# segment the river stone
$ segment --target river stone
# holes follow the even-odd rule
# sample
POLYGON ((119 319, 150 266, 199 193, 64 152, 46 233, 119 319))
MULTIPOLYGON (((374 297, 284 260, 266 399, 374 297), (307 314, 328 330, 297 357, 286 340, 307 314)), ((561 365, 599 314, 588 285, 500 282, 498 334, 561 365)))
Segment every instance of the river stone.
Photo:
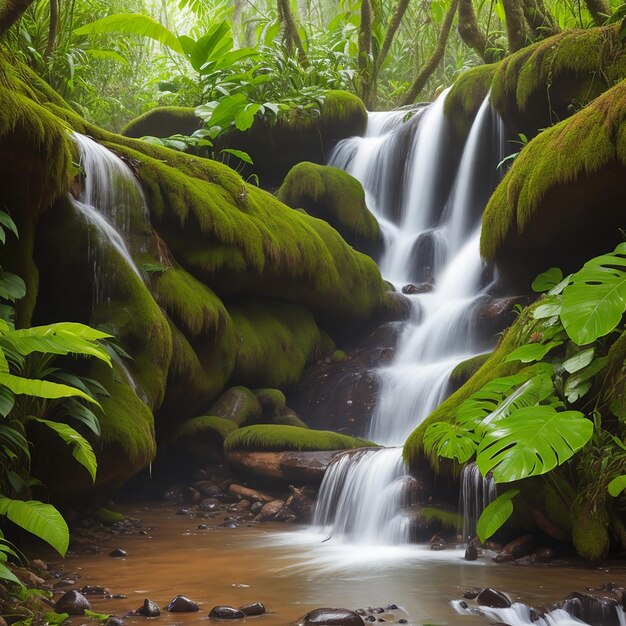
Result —
POLYGON ((120 548, 116 548, 109 553, 109 557, 118 558, 124 558, 128 556, 128 553, 124 550, 120 548))
POLYGON ((114 616, 110 616, 106 622, 105 621, 105 626, 124 626, 124 622, 121 618, 114 616))
POLYGON ((533 551, 535 543, 532 535, 528 534, 528 535, 521 536, 505 545, 500 554, 510 554, 514 559, 518 559, 529 554, 533 551))
POLYGON ((173 598, 171 602, 167 605, 166 610, 170 612, 195 612, 200 610, 198 604, 193 601, 185 596, 181 595, 178 595, 173 598))
POLYGON ((70 615, 83 615, 85 610, 91 610, 91 605, 87 598, 76 590, 66 592, 54 605, 56 613, 67 613, 70 615))
POLYGON ((335 608, 321 608, 312 611, 306 614, 301 622, 302 626, 363 626, 363 619, 355 612, 347 609, 335 608))
POLYGON ((486 606, 492 608, 504 609, 505 608, 510 608, 511 602, 506 595, 499 591, 492 588, 485 588, 480 592, 476 598, 476 601, 479 606, 486 606))
POLYGON ((100 596, 104 598, 111 598, 111 593, 104 587, 100 585, 84 585, 79 591, 84 595, 95 595, 100 596))
POLYGON ((470 543, 467 547, 465 551, 464 558, 467 561, 474 561, 478 559, 478 548, 474 543, 470 543))
POLYGON ((143 606, 136 610, 136 614, 142 615, 146 617, 158 617, 160 614, 160 609, 158 605, 153 601, 149 599, 144 599, 143 606))
POLYGON ((463 598, 472 600, 476 598, 480 594, 481 590, 480 588, 468 588, 463 594, 463 598))
POLYGON ((553 560, 556 556, 556 552, 551 548, 543 546, 537 549, 534 554, 537 562, 548 562, 553 560))
POLYGON ((216 619, 229 620, 240 619, 246 617, 245 613, 238 609, 234 607, 226 605, 219 605, 212 608, 209 614, 209 618, 216 619))
POLYGON ((256 520, 261 522, 265 521, 273 520, 280 511, 284 505, 283 501, 279 499, 276 499, 264 505, 261 510, 257 515, 256 520))
POLYGON ((254 602, 256 603, 247 604, 240 607, 239 610, 247 616, 255 616, 263 614, 267 611, 265 607, 261 602, 254 602))

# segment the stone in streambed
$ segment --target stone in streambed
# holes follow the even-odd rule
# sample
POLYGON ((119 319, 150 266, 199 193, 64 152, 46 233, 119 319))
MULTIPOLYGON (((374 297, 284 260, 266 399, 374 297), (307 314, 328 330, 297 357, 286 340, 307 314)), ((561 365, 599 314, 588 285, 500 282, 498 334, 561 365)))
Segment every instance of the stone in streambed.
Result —
POLYGON ((234 607, 226 605, 219 605, 214 607, 213 607, 208 616, 213 619, 227 620, 231 620, 240 619, 247 616, 240 610, 234 607))
POLYGON ((193 601, 185 596, 181 595, 178 595, 173 598, 171 602, 167 605, 166 610, 170 612, 196 612, 200 610, 198 604, 193 601))
POLYGON ((86 610, 91 610, 91 605, 85 596, 78 592, 73 590, 65 593, 55 604, 55 611, 58 613, 67 613, 70 615, 83 615, 86 610))
POLYGON ((498 556, 504 556, 510 554, 514 559, 518 559, 531 553, 535 547, 534 538, 531 534, 520 537, 506 544, 498 556))
POLYGON ((363 626, 363 619, 355 612, 347 609, 335 608, 321 608, 312 611, 306 614, 300 623, 303 626, 363 626))
POLYGON ((160 614, 160 609, 158 605, 153 601, 149 599, 145 599, 143 605, 138 609, 134 612, 137 614, 152 618, 153 617, 158 617, 160 614))
POLYGON ((465 551, 464 558, 467 561, 474 561, 478 559, 479 552, 477 547, 474 543, 470 543, 467 547, 465 551))
POLYGON ((497 608, 501 609, 506 608, 510 608, 511 602, 507 596, 501 592, 492 588, 484 588, 477 597, 476 601, 479 606, 486 606, 492 608, 497 608))
POLYGON ((266 607, 260 602, 250 603, 252 604, 243 605, 238 609, 247 616, 255 616, 264 614, 266 611, 266 607))
POLYGON ((120 548, 116 548, 109 553, 109 557, 116 558, 124 558, 128 556, 128 553, 124 550, 120 548))
POLYGON ((480 588, 468 588, 463 594, 463 598, 472 600, 476 598, 480 594, 481 590, 480 588))
POLYGON ((114 616, 110 616, 106 622, 105 621, 105 626, 124 626, 124 622, 121 618, 114 616))

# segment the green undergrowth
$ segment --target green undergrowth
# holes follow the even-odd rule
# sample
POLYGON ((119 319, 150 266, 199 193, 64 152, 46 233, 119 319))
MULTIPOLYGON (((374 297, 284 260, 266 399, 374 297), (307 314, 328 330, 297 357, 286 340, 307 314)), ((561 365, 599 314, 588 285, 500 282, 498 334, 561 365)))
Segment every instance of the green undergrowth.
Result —
POLYGON ((281 415, 286 405, 286 399, 285 395, 281 390, 272 388, 263 388, 259 389, 254 389, 253 392, 262 407, 264 415, 271 417, 281 415))
POLYGON ((236 424, 230 420, 215 416, 199 416, 185 421, 175 432, 171 439, 172 443, 185 439, 192 439, 207 434, 219 437, 222 441, 232 432, 238 429, 236 424))
POLYGON ((297 427, 301 428, 308 429, 309 427, 303 420, 296 415, 290 414, 282 415, 272 418, 272 423, 276 425, 289 426, 297 427))
POLYGON ((437 507, 424 507, 419 509, 419 517, 425 522, 429 524, 436 524, 447 530, 458 531, 462 528, 463 522, 462 516, 458 513, 454 513, 437 507))
POLYGON ((129 137, 140 138, 145 136, 164 137, 169 137, 176 134, 190 135, 202 126, 202 120, 196 116, 194 107, 164 106, 152 109, 130 121, 122 130, 121 134, 129 137))
POLYGON ((489 260, 495 259, 512 238, 520 239, 538 211, 550 211, 542 203, 547 194, 581 178, 591 177, 603 168, 626 163, 626 81, 622 81, 570 118, 542 132, 524 148, 514 162, 511 168, 492 196, 484 212, 481 240, 481 255, 489 260))
POLYGON ((239 347, 232 379, 237 382, 252 387, 283 387, 298 381, 305 367, 319 353, 320 333, 314 318, 310 311, 302 305, 284 302, 267 301, 263 302, 248 302, 244 305, 228 307, 239 338, 239 347))
POLYGON ((492 353, 484 353, 470 358, 458 364, 452 371, 449 378, 450 382, 457 387, 463 384, 473 376, 486 362, 490 357, 492 353))
POLYGON ((261 404, 254 393, 247 387, 240 385, 228 389, 213 403, 209 410, 209 413, 229 420, 239 426, 257 423, 263 412, 261 404))
POLYGON ((323 219, 340 232, 345 239, 356 248, 366 253, 374 250, 380 241, 380 226, 367 207, 365 201, 365 194, 361 185, 354 177, 340 169, 307 162, 303 162, 293 167, 288 174, 277 194, 280 201, 294 208, 302 208, 310 215, 323 219))
POLYGON ((445 114, 452 124, 456 132, 461 136, 466 136, 483 101, 489 92, 492 80, 499 64, 494 63, 476 67, 462 73, 454 83, 447 96, 444 105, 445 114))
POLYGON ((372 442, 327 431, 319 431, 292 426, 278 425, 256 425, 238 429, 229 435, 224 443, 224 450, 279 451, 287 450, 308 451, 343 450, 374 446, 372 442))

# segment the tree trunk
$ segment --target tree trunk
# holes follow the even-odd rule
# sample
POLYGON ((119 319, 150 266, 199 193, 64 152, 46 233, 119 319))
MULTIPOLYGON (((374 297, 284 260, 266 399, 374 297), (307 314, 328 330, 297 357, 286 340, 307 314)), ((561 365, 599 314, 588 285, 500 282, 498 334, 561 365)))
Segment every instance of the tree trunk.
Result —
POLYGON ((611 16, 611 12, 609 4, 604 0, 585 0, 586 5, 595 22, 599 25, 605 22, 607 18, 611 16))
POLYGON ((403 98, 402 105, 412 104, 431 76, 436 69, 444 55, 446 45, 459 2, 459 0, 453 0, 448 11, 445 16, 435 48, 427 62, 421 70, 403 98))
POLYGON ((283 21, 286 38, 295 46, 298 56, 298 61, 302 67, 309 67, 309 62, 298 32, 297 25, 288 0, 278 0, 278 12, 283 21))
POLYGON ((377 74, 382 66, 389 51, 394 38, 409 4, 410 0, 399 0, 395 6, 386 31, 384 39, 375 63, 375 73, 377 74))
POLYGON ((526 20, 524 13, 524 4, 523 0, 502 0, 503 7, 505 12, 506 18, 507 35, 509 47, 509 52, 514 52, 526 46, 528 42, 528 30, 526 20))
POLYGON ((49 0, 50 10, 50 17, 48 37, 47 45, 44 54, 44 58, 48 59, 54 49, 56 42, 59 26, 60 19, 59 6, 59 0, 49 0))
POLYGON ((556 34, 560 32, 558 24, 543 2, 543 0, 526 0, 524 4, 524 13, 527 21, 533 33, 533 39, 542 39, 556 34))
POLYGON ((486 36, 480 29, 473 6, 472 0, 459 0, 459 10, 458 31, 463 42, 477 53, 485 63, 491 63, 501 59, 504 55, 504 50, 498 49, 494 40, 486 36))
POLYGON ((358 63, 359 73, 361 80, 361 96, 365 103, 369 105, 369 100, 371 92, 372 79, 371 60, 371 41, 372 37, 371 12, 370 0, 362 0, 361 5, 360 24, 358 40, 358 63))
POLYGON ((4 3, 0 9, 0 36, 4 34, 15 22, 17 22, 34 0, 5 0, 4 3))

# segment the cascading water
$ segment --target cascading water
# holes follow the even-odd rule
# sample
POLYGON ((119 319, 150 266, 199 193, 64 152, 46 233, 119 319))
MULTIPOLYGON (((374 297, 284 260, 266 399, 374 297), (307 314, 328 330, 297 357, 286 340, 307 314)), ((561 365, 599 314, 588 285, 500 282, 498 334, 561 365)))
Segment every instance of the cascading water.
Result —
POLYGON ((137 276, 142 279, 141 273, 136 266, 128 249, 127 243, 130 229, 131 214, 137 210, 145 221, 147 214, 146 204, 142 189, 130 169, 122 160, 107 149, 91 139, 78 133, 72 133, 79 151, 79 163, 84 175, 83 186, 78 199, 70 196, 70 200, 75 208, 93 227, 99 238, 98 244, 90 248, 89 254, 93 269, 94 302, 101 302, 107 294, 107 276, 100 250, 102 244, 112 247, 137 276))
POLYGON ((496 486, 491 476, 483 477, 475 463, 469 463, 464 468, 461 477, 460 506, 463 517, 463 539, 466 543, 470 541, 475 537, 477 523, 481 513, 496 497, 496 486))
MULTIPOLYGON (((371 114, 367 136, 340 142, 329 164, 345 169, 363 183, 369 206, 378 219, 385 234, 386 248, 380 263, 382 274, 399 288, 412 280, 421 283, 408 290, 412 313, 401 334, 392 363, 378 371, 380 390, 368 437, 387 446, 401 446, 412 430, 447 396, 450 372, 458 363, 489 348, 475 327, 476 308, 486 295, 486 269, 479 255, 480 217, 488 197, 497 182, 497 166, 504 156, 502 125, 485 99, 470 130, 453 184, 444 185, 449 171, 451 133, 444 112, 445 91, 432 105, 416 112, 411 122, 404 122, 405 112, 371 114), (412 142, 406 159, 406 141, 412 142), (393 193, 400 186, 402 194, 393 193)), ((409 503, 401 488, 408 480, 399 447, 358 453, 353 460, 349 454, 329 467, 320 490, 315 520, 335 539, 374 544, 406 543, 410 538, 410 525, 402 511, 409 503)))

